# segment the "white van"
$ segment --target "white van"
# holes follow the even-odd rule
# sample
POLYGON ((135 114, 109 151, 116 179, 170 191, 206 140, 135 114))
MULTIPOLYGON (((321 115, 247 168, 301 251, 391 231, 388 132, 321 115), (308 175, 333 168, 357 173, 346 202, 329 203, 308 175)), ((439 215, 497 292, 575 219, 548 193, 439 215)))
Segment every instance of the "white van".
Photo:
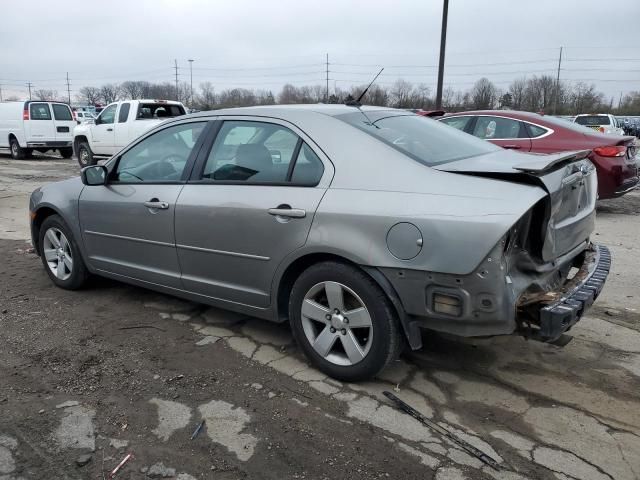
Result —
POLYGON ((24 102, 0 102, 0 150, 8 149, 14 159, 28 158, 33 151, 45 152, 49 150, 58 150, 63 158, 71 158, 73 153, 72 146, 72 135, 76 122, 73 113, 67 104, 57 102, 35 101, 28 101, 24 102))

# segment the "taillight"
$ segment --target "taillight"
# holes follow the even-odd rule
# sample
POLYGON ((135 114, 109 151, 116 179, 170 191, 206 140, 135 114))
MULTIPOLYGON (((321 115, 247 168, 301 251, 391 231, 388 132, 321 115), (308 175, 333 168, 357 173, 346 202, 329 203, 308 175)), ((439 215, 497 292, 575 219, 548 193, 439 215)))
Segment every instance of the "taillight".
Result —
POLYGON ((76 112, 75 110, 72 110, 72 114, 74 122, 75 121, 77 121, 77 117, 76 112))
POLYGON ((605 146, 599 147, 593 149, 594 153, 600 156, 605 157, 621 157, 625 156, 626 152, 626 146, 605 146))
POLYGON ((599 127, 599 131, 602 133, 605 133, 605 128, 603 127, 599 127))
POLYGON ((23 111, 23 120, 30 120, 29 112, 28 108, 25 108, 23 111))

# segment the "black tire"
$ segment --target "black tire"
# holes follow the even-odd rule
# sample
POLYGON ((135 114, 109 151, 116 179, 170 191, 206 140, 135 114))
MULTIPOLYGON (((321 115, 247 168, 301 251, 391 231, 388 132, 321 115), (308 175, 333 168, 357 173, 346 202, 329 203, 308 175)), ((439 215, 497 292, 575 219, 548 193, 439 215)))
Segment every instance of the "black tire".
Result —
POLYGON ((69 290, 75 290, 81 288, 86 282, 89 276, 89 273, 83 261, 79 247, 71 231, 62 218, 58 215, 53 215, 46 218, 41 225, 39 235, 39 244, 40 256, 45 269, 50 278, 55 285, 61 288, 69 290), (59 278, 52 270, 47 260, 45 253, 45 237, 50 229, 54 229, 62 233, 67 238, 72 261, 72 267, 68 278, 59 278))
POLYGON ((21 147, 20 146, 16 138, 11 138, 10 142, 10 146, 11 154, 12 158, 16 160, 20 160, 25 158, 25 150, 21 147))
POLYGON ((59 152, 62 157, 66 159, 68 159, 72 157, 73 155, 73 150, 70 146, 69 148, 63 148, 59 149, 59 152))
MULTIPOLYGON (((360 269, 344 263, 331 261, 317 264, 310 267, 299 276, 292 289, 289 301, 289 317, 294 338, 314 366, 329 376, 342 381, 352 382, 370 379, 398 357, 404 345, 396 312, 388 297, 375 281, 360 269), (305 332, 302 317, 302 308, 305 296, 323 282, 338 282, 357 295, 369 314, 372 326, 370 347, 362 360, 350 365, 340 365, 326 359, 315 350, 305 332)), ((319 330, 326 328, 319 323, 319 330)))
POLYGON ((77 154, 78 162, 82 168, 88 166, 95 165, 97 161, 95 159, 88 143, 83 141, 78 143, 77 154))

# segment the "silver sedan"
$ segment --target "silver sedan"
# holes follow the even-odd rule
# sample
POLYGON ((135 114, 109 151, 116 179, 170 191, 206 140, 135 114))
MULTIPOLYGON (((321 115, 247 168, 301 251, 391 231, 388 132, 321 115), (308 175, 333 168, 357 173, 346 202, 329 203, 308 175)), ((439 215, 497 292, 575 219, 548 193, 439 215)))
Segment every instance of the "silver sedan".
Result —
POLYGON ((352 382, 374 376, 406 347, 421 348, 421 328, 467 337, 515 334, 546 342, 566 343, 567 333, 599 294, 609 270, 610 257, 606 248, 590 243, 595 218, 596 174, 584 151, 537 157, 507 151, 424 117, 398 110, 355 106, 308 105, 242 108, 195 114, 167 121, 136 140, 104 164, 85 168, 80 177, 38 188, 31 196, 30 208, 33 243, 51 280, 62 288, 79 289, 90 275, 99 275, 277 322, 289 321, 297 341, 314 366, 336 378, 352 382))

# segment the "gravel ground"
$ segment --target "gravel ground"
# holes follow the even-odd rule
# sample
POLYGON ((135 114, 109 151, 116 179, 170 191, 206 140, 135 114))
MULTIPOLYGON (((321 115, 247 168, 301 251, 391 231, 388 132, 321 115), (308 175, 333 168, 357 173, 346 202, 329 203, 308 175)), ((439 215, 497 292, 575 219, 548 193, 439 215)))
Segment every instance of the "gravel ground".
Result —
POLYGON ((479 341, 461 342, 426 335, 424 349, 402 358, 373 382, 345 385, 327 378, 307 365, 294 344, 285 325, 275 325, 99 278, 83 291, 67 292, 52 286, 38 257, 29 251, 26 211, 28 193, 40 184, 78 174, 75 162, 49 158, 17 162, 0 156, 0 261, 5 270, 0 296, 0 404, 0 480, 37 479, 103 479, 129 452, 134 455, 116 478, 237 479, 328 478, 512 479, 640 479, 640 306, 639 281, 640 195, 636 193, 599 204, 596 240, 612 247, 615 262, 605 291, 588 316, 573 331, 575 340, 564 349, 508 337, 479 341), (380 393, 390 389, 422 412, 500 461, 502 470, 496 472, 405 415, 391 408, 380 393), (206 421, 197 438, 189 440, 200 421, 206 421))

